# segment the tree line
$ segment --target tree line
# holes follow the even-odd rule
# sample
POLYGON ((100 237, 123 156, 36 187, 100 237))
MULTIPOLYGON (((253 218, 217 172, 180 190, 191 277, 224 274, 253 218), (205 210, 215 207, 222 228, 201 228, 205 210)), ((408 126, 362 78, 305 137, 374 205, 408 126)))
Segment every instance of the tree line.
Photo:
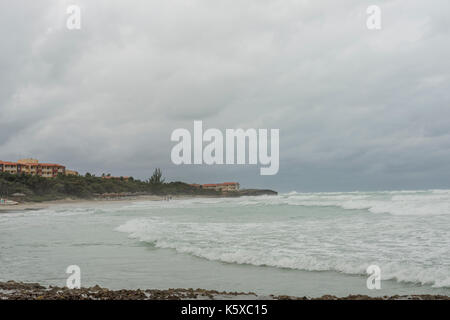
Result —
POLYGON ((162 175, 162 171, 157 167, 151 177, 144 181, 131 177, 129 178, 107 179, 87 173, 83 176, 71 176, 59 175, 53 178, 45 178, 35 175, 0 173, 0 196, 4 198, 22 194, 23 200, 30 201, 41 201, 62 199, 69 198, 94 198, 100 195, 109 194, 145 194, 166 195, 197 194, 202 195, 215 194, 218 192, 211 190, 204 190, 179 181, 173 182, 166 182, 162 175))

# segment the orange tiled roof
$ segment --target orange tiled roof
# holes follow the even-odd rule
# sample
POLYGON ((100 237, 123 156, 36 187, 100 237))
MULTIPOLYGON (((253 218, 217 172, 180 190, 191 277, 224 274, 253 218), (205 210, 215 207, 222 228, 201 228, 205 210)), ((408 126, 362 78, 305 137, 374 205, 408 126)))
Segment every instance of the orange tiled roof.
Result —
POLYGON ((58 167, 65 167, 63 166, 58 164, 44 163, 38 163, 37 165, 43 166, 58 167))
POLYGON ((30 166, 45 166, 56 167, 60 167, 64 168, 65 166, 57 164, 43 163, 20 163, 5 161, 0 161, 0 164, 9 165, 13 165, 30 166))
POLYGON ((0 164, 9 165, 18 165, 18 163, 11 162, 5 161, 0 161, 0 164))

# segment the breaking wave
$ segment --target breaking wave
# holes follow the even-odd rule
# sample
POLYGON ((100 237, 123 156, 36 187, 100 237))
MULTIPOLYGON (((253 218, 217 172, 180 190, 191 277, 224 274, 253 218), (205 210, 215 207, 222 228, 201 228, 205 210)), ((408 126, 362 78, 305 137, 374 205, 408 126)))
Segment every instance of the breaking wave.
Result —
POLYGON ((302 220, 296 223, 283 221, 272 223, 261 222, 231 223, 173 222, 160 217, 130 220, 118 227, 117 231, 127 233, 130 237, 150 244, 158 248, 173 249, 180 253, 184 253, 209 260, 231 263, 294 269, 310 271, 333 271, 355 275, 363 275, 370 264, 380 265, 383 280, 392 280, 436 287, 450 287, 450 236, 446 228, 432 231, 419 227, 423 232, 419 234, 415 232, 413 224, 391 226, 393 222, 387 221, 370 226, 367 221, 357 220, 352 225, 349 220, 323 222, 315 220, 302 220))
MULTIPOLYGON (((450 190, 430 190, 428 191, 396 191, 374 192, 354 192, 302 193, 292 192, 275 196, 246 197, 226 199, 213 199, 203 198, 180 200, 165 204, 166 207, 171 208, 196 207, 204 205, 214 205, 227 207, 238 206, 273 206, 282 205, 316 207, 337 207, 348 210, 366 210, 372 213, 380 214, 405 215, 450 215, 450 190)), ((153 206, 160 206, 157 202, 153 206)))

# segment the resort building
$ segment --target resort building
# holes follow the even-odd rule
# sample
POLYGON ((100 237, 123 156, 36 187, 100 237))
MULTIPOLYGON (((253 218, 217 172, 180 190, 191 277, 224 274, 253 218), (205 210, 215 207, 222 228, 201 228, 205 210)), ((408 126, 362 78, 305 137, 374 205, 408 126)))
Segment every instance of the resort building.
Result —
POLYGON ((67 169, 66 168, 65 173, 67 176, 77 176, 80 174, 76 171, 67 169))
POLYGON ((19 172, 18 171, 20 172, 20 166, 19 164, 19 168, 17 163, 11 162, 0 161, 0 172, 6 172, 11 174, 15 174, 19 172))
POLYGON ((28 158, 30 159, 21 159, 16 162, 12 162, 0 161, 0 172, 4 172, 12 174, 25 174, 36 175, 41 176, 47 178, 55 177, 60 174, 64 175, 68 174, 72 175, 74 174, 79 175, 76 171, 66 170, 65 166, 59 164, 47 163, 39 163, 39 160, 28 158))
POLYGON ((240 186, 239 183, 235 182, 224 182, 226 183, 210 184, 203 184, 201 187, 204 189, 210 189, 218 191, 226 192, 233 191, 238 191, 240 186))

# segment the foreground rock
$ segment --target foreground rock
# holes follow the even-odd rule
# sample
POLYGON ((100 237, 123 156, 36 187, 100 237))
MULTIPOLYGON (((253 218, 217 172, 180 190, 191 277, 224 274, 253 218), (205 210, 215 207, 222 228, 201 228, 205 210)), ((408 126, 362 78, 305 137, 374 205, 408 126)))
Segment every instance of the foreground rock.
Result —
POLYGON ((69 289, 65 287, 46 287, 36 283, 24 283, 12 281, 0 282, 0 300, 191 300, 189 299, 208 300, 240 299, 244 300, 249 299, 253 300, 257 299, 284 300, 391 300, 450 300, 450 297, 437 295, 420 295, 381 297, 376 298, 363 295, 353 295, 341 298, 329 295, 318 298, 283 296, 259 296, 254 293, 230 292, 221 292, 213 290, 195 289, 177 289, 157 290, 153 289, 143 290, 139 289, 135 290, 111 290, 97 286, 88 288, 74 289, 69 289))

